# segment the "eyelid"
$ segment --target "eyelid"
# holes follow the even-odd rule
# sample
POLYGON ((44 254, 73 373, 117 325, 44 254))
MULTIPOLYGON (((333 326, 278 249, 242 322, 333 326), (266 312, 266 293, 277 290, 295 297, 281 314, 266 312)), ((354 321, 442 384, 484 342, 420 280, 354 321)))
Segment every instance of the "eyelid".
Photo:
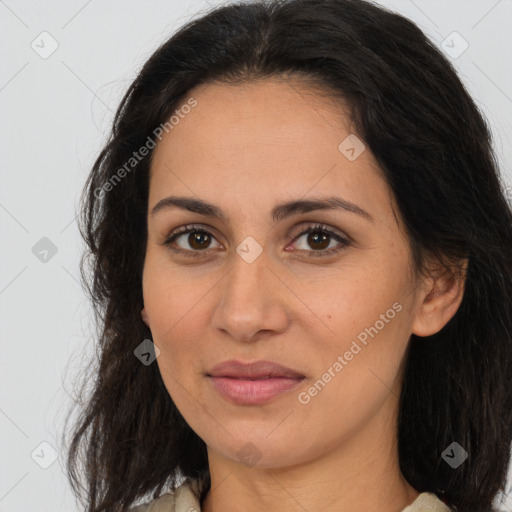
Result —
POLYGON ((314 222, 303 228, 293 237, 291 244, 295 243, 300 238, 312 232, 325 232, 339 244, 334 248, 315 251, 316 250, 304 250, 290 251, 314 258, 328 258, 337 255, 344 250, 353 244, 351 237, 342 233, 338 230, 322 223, 314 222))
MULTIPOLYGON (((169 245, 180 236, 194 232, 204 232, 210 235, 217 240, 217 241, 222 247, 222 244, 216 239, 218 238, 216 229, 206 224, 198 223, 193 223, 184 225, 173 230, 167 235, 162 244, 163 245, 169 245)), ((200 251, 184 251, 187 252, 195 252, 199 253, 200 251)))
MULTIPOLYGON (((308 225, 297 228, 297 232, 293 235, 290 243, 286 247, 294 243, 301 237, 311 232, 320 231, 326 233, 337 241, 339 245, 335 248, 320 251, 310 250, 299 250, 291 252, 304 253, 314 257, 325 257, 336 254, 353 243, 351 237, 335 228, 320 222, 308 221, 304 221, 300 224, 307 222, 308 225)), ((217 249, 207 249, 198 251, 176 248, 171 245, 178 237, 195 232, 204 232, 212 236, 219 244, 222 247, 215 234, 216 229, 206 224, 187 224, 174 230, 167 236, 162 245, 168 246, 173 252, 194 257, 205 257, 217 249)))
MULTIPOLYGON (((292 242, 296 240, 300 236, 304 235, 310 230, 315 230, 324 231, 342 238, 347 242, 352 242, 351 238, 347 234, 340 230, 324 223, 315 221, 305 221, 306 226, 302 225, 298 228, 295 235, 292 235, 292 242)), ((300 223, 304 225, 304 222, 300 223)))

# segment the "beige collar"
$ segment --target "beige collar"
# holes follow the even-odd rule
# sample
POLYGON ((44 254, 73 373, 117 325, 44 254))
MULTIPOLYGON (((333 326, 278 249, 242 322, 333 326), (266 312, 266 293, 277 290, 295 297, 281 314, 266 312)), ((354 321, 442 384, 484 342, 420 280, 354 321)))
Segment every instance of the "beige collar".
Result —
MULTIPOLYGON (((205 473, 203 477, 194 479, 187 479, 177 488, 175 493, 165 493, 158 498, 148 503, 129 509, 129 512, 201 512, 200 505, 200 499, 201 493, 207 484, 209 474, 205 473)), ((452 512, 450 508, 441 501, 435 494, 425 492, 418 495, 414 502, 402 510, 402 512, 452 512)))

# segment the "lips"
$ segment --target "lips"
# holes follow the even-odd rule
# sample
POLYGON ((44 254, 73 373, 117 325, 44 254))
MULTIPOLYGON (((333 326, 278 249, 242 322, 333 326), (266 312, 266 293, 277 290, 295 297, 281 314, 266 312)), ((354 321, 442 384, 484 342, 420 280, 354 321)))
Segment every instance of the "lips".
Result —
POLYGON ((206 375, 213 377, 225 377, 250 380, 274 378, 281 377, 286 378, 301 379, 305 376, 296 371, 276 363, 269 361, 258 361, 251 363, 242 363, 235 360, 230 360, 221 363, 213 367, 206 375))
POLYGON ((251 363, 243 363, 232 360, 214 366, 206 375, 214 390, 225 399, 234 404, 250 406, 262 405, 281 395, 296 389, 305 380, 305 376, 294 370, 269 361, 259 361, 251 363))

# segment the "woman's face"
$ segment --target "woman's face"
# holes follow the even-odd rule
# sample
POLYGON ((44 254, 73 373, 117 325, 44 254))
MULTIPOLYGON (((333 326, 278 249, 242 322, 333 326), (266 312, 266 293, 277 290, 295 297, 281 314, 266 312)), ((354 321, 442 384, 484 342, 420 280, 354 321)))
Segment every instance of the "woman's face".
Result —
POLYGON ((392 208, 392 196, 369 150, 354 136, 348 120, 334 105, 299 84, 273 80, 240 86, 213 84, 200 86, 189 93, 198 103, 186 112, 156 147, 151 167, 148 218, 148 240, 143 277, 144 313, 160 355, 156 360, 168 392, 188 424, 218 457, 261 467, 286 467, 349 449, 381 443, 395 435, 395 417, 400 389, 401 366, 419 303, 418 283, 412 279, 410 251, 392 208), (241 362, 271 361, 296 371, 303 379, 272 378, 271 382, 213 378, 208 375, 214 366, 229 359, 241 362), (200 213, 168 203, 152 213, 154 206, 171 195, 213 205, 222 218, 203 208, 200 213), (333 200, 330 208, 280 207, 286 203, 333 200), (192 229, 165 245, 166 238, 189 225, 192 229), (232 395, 222 395, 214 383, 225 384, 232 395), (309 235, 305 230, 321 225, 309 235))

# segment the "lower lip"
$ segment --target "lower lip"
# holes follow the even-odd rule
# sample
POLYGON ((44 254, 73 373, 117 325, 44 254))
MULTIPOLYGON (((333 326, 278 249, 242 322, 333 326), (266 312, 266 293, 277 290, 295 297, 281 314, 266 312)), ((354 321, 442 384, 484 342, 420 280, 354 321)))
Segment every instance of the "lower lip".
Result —
POLYGON ((297 378, 277 377, 255 380, 250 380, 225 377, 216 377, 208 376, 214 387, 220 394, 237 404, 242 404, 255 405, 264 403, 281 394, 296 388, 303 382, 304 378, 297 378))

